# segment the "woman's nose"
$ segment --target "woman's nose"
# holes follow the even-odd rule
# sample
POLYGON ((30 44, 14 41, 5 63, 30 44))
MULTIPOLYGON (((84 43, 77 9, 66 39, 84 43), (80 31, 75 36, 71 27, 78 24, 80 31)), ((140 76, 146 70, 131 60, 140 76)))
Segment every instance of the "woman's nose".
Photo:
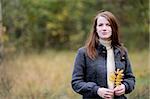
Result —
POLYGON ((107 28, 104 24, 102 29, 105 30, 107 29, 105 28, 107 28))

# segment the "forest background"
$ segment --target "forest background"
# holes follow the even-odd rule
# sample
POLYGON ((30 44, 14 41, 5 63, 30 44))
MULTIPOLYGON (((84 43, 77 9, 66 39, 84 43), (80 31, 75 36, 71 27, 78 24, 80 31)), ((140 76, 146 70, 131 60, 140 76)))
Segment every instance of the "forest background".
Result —
POLYGON ((126 95, 131 99, 149 99, 149 81, 148 77, 149 71, 148 72, 149 48, 149 6, 150 4, 148 0, 0 0, 1 9, 0 10, 1 15, 0 20, 1 29, 0 36, 0 99, 79 99, 80 95, 76 94, 72 89, 70 84, 73 67, 74 59, 78 48, 84 45, 86 40, 88 36, 91 31, 92 26, 94 17, 98 11, 103 10, 107 10, 112 12, 116 16, 119 21, 121 41, 128 50, 132 65, 133 71, 136 77, 136 86, 134 91, 130 95, 126 95))

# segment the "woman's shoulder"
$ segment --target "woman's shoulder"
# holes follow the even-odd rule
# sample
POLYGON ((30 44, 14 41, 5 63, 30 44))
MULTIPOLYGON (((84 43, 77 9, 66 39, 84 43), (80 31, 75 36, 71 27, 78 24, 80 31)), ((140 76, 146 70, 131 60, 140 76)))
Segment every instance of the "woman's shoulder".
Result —
POLYGON ((128 51, 127 46, 126 48, 123 44, 121 48, 122 51, 121 51, 123 55, 127 56, 128 55, 128 51))
POLYGON ((127 48, 122 44, 118 46, 115 46, 115 50, 116 49, 120 52, 122 56, 127 54, 128 52, 127 48))
POLYGON ((78 50, 78 53, 84 53, 85 55, 86 51, 86 47, 82 46, 84 47, 80 47, 78 50))
POLYGON ((127 46, 126 48, 123 44, 122 46, 123 50, 126 54, 128 51, 127 46))

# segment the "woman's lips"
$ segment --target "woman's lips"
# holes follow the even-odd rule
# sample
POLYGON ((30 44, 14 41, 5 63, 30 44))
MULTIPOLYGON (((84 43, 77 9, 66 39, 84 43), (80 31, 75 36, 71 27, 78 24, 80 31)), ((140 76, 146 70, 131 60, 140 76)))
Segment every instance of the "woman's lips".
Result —
POLYGON ((107 35, 107 32, 102 32, 103 35, 107 35))

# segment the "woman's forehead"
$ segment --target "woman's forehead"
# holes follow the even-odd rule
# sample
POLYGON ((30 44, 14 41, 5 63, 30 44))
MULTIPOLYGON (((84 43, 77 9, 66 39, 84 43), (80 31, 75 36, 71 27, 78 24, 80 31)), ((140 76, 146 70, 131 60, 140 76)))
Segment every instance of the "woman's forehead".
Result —
POLYGON ((101 16, 100 16, 97 18, 97 22, 100 23, 102 22, 109 23, 109 22, 105 17, 101 16))

